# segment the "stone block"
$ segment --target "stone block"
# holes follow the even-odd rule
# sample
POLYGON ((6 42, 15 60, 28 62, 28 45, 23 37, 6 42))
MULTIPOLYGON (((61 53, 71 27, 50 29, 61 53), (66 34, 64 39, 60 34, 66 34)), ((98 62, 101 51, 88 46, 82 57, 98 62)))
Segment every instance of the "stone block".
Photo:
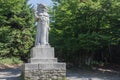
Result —
POLYGON ((51 63, 52 62, 53 63, 57 62, 57 58, 49 59, 40 59, 32 58, 28 60, 30 61, 28 62, 33 63, 51 63))
POLYGON ((23 70, 38 70, 38 64, 26 63, 23 65, 23 70))
POLYGON ((52 70, 50 69, 57 70, 65 70, 66 68, 66 64, 64 63, 43 63, 42 65, 42 63, 38 65, 38 68, 44 70, 52 70))
POLYGON ((54 48, 50 47, 33 47, 31 50, 31 58, 45 59, 54 58, 54 48))

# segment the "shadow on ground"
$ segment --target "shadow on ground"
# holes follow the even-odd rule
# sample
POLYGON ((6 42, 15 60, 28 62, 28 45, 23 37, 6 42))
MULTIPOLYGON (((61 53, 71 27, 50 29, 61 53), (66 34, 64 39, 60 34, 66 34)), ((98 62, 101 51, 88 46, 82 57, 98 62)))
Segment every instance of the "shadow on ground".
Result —
POLYGON ((75 69, 77 68, 67 70, 67 79, 70 80, 120 80, 120 69, 119 71, 117 67, 117 69, 115 68, 116 69, 112 68, 98 67, 97 68, 95 67, 94 66, 92 70, 84 69, 86 68, 82 69, 84 68, 79 68, 75 69))
POLYGON ((20 80, 20 76, 21 72, 20 68, 8 68, 6 69, 0 69, 0 80, 20 80))
MULTIPOLYGON (((91 69, 83 68, 76 68, 68 69, 67 72, 67 80, 120 80, 120 67, 114 67, 116 68, 112 67, 96 67, 98 68, 94 67, 93 67, 92 71, 91 69)), ((20 77, 21 71, 19 67, 15 68, 10 68, 0 69, 0 80, 20 80, 20 77)))

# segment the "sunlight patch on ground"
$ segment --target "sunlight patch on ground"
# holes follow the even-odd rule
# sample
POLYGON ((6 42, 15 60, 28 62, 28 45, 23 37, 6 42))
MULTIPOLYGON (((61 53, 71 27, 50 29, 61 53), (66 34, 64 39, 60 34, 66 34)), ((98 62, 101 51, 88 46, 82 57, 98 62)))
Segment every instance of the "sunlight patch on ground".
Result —
POLYGON ((99 71, 106 72, 117 73, 119 72, 113 70, 107 69, 98 68, 99 71))
POLYGON ((95 78, 79 78, 75 77, 66 78, 69 80, 103 80, 105 79, 95 78))

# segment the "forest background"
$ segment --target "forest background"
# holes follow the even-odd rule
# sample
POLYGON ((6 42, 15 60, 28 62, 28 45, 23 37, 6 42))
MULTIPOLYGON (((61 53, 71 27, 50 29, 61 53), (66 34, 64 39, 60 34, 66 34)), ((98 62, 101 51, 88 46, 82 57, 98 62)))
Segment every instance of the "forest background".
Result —
MULTIPOLYGON (((50 42, 51 46, 55 47, 55 51, 56 55, 59 59, 59 61, 64 61, 69 65, 73 66, 90 65, 103 65, 111 63, 112 64, 120 64, 120 11, 120 1, 118 0, 52 0, 53 4, 53 6, 49 8, 50 20, 51 24, 50 25, 51 29, 50 34, 50 42)), ((14 64, 15 63, 20 63, 22 59, 22 61, 27 62, 27 61, 30 56, 30 50, 34 45, 34 43, 36 31, 35 23, 33 11, 33 6, 27 4, 28 0, 0 0, 0 59, 1 59, 0 63, 5 63, 5 62, 14 64)))

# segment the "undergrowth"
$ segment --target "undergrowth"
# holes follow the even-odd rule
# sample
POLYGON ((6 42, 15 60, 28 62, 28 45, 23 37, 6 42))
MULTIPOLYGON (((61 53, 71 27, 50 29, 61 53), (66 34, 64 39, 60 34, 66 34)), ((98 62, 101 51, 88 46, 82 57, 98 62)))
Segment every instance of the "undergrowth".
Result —
POLYGON ((10 57, 12 58, 0 58, 0 64, 22 64, 24 62, 18 58, 14 57, 10 57))

